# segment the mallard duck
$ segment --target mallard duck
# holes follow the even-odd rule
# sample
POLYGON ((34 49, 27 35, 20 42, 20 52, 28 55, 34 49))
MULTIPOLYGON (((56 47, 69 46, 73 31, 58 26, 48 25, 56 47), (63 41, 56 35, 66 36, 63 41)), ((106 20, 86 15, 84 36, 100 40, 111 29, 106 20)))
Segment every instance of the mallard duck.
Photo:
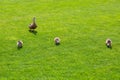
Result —
POLYGON ((29 26, 30 30, 33 31, 35 31, 33 30, 37 28, 37 26, 35 20, 37 18, 33 17, 33 21, 29 26))
POLYGON ((17 42, 17 46, 18 48, 22 48, 23 44, 24 43, 20 40, 18 41, 17 42))
POLYGON ((60 38, 59 37, 55 37, 54 40, 55 44, 58 45, 60 44, 60 38))
POLYGON ((107 47, 111 47, 112 46, 112 42, 111 39, 106 39, 106 45, 107 47))

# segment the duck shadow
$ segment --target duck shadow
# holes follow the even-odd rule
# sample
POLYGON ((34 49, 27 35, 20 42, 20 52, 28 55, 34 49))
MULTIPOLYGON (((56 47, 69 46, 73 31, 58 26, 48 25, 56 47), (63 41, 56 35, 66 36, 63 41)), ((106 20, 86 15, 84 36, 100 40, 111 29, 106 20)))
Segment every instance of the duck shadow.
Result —
POLYGON ((112 49, 112 47, 107 47, 110 49, 112 49))
POLYGON ((112 49, 112 46, 107 46, 106 44, 107 48, 112 49))
POLYGON ((59 46, 61 44, 59 43, 55 43, 56 46, 59 46))
POLYGON ((35 35, 37 34, 37 31, 33 30, 29 30, 29 32, 35 35))
POLYGON ((23 48, 21 47, 17 47, 18 50, 21 50, 23 48))

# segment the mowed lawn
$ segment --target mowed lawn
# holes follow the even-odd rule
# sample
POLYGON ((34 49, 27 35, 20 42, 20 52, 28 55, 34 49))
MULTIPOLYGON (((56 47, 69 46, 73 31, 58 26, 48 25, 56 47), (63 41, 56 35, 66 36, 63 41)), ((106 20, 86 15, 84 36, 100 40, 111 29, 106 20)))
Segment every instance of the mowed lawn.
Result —
POLYGON ((0 0, 0 80, 120 80, 120 0, 0 0), (30 33, 28 26, 32 21, 32 19, 35 15, 36 19, 36 22, 38 26, 36 30, 37 32, 36 34, 30 33), (107 48, 105 45, 105 40, 109 37, 112 41, 112 49, 107 48), (61 44, 57 47, 54 43, 54 37, 59 36, 61 40, 61 44), (23 48, 18 50, 16 44, 18 40, 24 41, 23 48))

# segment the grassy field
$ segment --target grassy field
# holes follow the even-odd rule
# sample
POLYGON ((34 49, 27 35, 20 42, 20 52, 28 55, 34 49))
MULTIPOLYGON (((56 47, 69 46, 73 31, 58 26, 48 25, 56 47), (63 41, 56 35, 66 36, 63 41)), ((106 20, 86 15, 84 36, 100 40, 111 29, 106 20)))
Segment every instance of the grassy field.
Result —
POLYGON ((120 0, 0 0, 0 58, 0 80, 120 80, 120 22, 120 0), (30 33, 28 26, 32 21, 32 19, 35 15, 36 19, 36 22, 38 26, 37 30, 37 34, 30 33), (112 45, 112 49, 107 48, 105 45, 105 40, 108 38, 112 39, 113 44, 112 45), (54 45, 54 40, 53 42, 55 36, 59 36, 61 39, 61 45, 58 46, 54 45), (21 39, 24 43, 23 48, 19 50, 17 49, 16 42, 21 39))

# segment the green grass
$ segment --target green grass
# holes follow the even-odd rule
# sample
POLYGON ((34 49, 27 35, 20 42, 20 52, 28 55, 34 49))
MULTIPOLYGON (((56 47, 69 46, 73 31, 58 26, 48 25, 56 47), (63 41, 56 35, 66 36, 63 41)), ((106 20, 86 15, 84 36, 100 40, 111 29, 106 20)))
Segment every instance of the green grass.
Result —
POLYGON ((120 41, 120 0, 77 0, 79 1, 73 0, 1 0, 0 3, 0 61, 0 80, 120 80, 120 41), (28 31, 28 26, 31 22, 34 16, 36 17, 36 21, 38 26, 36 36, 28 31), (113 42, 113 47, 114 48, 110 49, 105 46, 105 41, 107 38, 111 38, 113 42), (55 47, 53 39, 58 35, 61 39, 61 45, 55 47), (25 43, 22 49, 18 50, 16 46, 16 41, 21 40, 25 43))

